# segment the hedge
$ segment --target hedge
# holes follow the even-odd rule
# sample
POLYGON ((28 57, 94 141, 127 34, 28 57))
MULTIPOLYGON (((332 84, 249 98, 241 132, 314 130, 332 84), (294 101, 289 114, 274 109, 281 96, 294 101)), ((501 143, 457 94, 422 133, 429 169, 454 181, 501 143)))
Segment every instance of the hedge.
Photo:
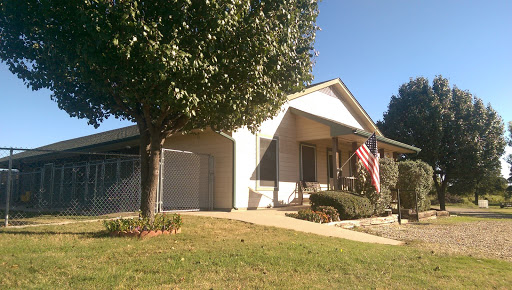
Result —
POLYGON ((371 179, 368 172, 361 162, 357 162, 356 179, 356 192, 365 196, 369 199, 373 207, 374 214, 379 215, 384 213, 384 210, 390 208, 391 200, 391 190, 396 188, 399 172, 397 162, 390 158, 381 158, 379 161, 381 188, 381 192, 377 193, 374 187, 371 183, 371 179))
POLYGON ((363 196, 358 196, 347 192, 337 191, 324 191, 322 192, 314 193, 310 195, 311 208, 316 212, 320 206, 332 206, 338 211, 340 219, 344 220, 349 219, 356 219, 366 217, 370 217, 374 211, 369 199, 363 196))
POLYGON ((422 161, 403 161, 398 162, 399 170, 399 176, 397 186, 400 190, 400 200, 403 208, 415 209, 416 203, 416 199, 415 195, 417 192, 418 198, 418 207, 419 211, 429 210, 431 205, 428 195, 433 185, 433 170, 431 166, 422 161))

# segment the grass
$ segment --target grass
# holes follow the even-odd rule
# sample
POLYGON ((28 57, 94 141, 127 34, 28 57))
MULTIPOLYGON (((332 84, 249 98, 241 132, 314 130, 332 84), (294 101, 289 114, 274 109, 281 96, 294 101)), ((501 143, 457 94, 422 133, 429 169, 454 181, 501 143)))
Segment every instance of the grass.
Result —
POLYGON ((430 220, 420 221, 420 223, 433 224, 440 224, 445 225, 461 223, 473 222, 488 221, 499 221, 512 222, 512 219, 494 218, 483 218, 468 216, 451 216, 453 217, 445 218, 441 218, 430 220))
MULTIPOLYGON (((138 216, 138 212, 126 212, 109 214, 99 215, 91 215, 69 214, 62 213, 58 212, 16 211, 10 211, 9 214, 10 218, 9 221, 9 225, 12 226, 38 225, 63 223, 74 222, 82 220, 88 220, 105 219, 119 217, 129 217, 138 216)), ((0 211, 0 225, 4 225, 5 221, 5 213, 0 211)))
POLYGON ((506 288, 512 286, 512 268, 510 262, 488 259, 477 259, 465 256, 443 255, 408 246, 391 246, 362 243, 228 220, 189 216, 184 216, 184 226, 182 234, 173 236, 160 236, 146 240, 108 237, 100 222, 81 223, 59 226, 47 226, 0 230, 0 266, 4 269, 0 279, 0 288, 69 288, 267 288, 490 288, 506 288))

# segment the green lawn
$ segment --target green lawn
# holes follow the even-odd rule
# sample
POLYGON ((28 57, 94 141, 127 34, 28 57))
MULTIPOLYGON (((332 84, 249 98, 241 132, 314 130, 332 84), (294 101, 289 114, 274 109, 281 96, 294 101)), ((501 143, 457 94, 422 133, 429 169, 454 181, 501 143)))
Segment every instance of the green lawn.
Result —
POLYGON ((0 230, 0 264, 2 271, 0 278, 0 288, 230 288, 465 288, 506 288, 512 286, 512 264, 504 261, 479 259, 463 256, 449 256, 437 254, 410 246, 392 246, 368 244, 221 219, 185 216, 182 234, 174 236, 161 236, 145 240, 107 237, 100 222, 0 230))

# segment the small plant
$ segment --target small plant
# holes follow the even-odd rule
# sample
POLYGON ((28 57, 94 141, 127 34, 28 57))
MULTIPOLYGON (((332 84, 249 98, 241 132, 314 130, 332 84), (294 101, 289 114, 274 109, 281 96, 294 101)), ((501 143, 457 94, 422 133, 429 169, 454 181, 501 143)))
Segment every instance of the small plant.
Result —
POLYGON ((326 223, 334 221, 339 221, 339 216, 337 210, 332 207, 328 206, 320 207, 318 211, 314 211, 310 209, 299 210, 298 213, 287 213, 286 216, 304 220, 320 223, 326 223))
POLYGON ((327 215, 328 219, 328 222, 333 222, 338 221, 340 220, 338 211, 333 207, 331 206, 318 206, 317 209, 317 211, 321 212, 327 215))
POLYGON ((134 219, 133 218, 125 219, 121 218, 112 220, 108 220, 102 221, 107 231, 112 234, 127 233, 137 234, 142 232, 149 231, 163 231, 175 232, 181 229, 183 222, 181 215, 177 214, 170 215, 162 214, 157 214, 152 224, 149 219, 141 217, 134 219))

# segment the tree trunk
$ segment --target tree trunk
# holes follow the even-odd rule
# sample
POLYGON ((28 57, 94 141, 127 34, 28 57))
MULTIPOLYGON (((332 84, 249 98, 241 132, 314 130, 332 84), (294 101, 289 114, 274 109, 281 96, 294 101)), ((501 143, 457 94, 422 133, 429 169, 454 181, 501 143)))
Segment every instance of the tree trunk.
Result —
POLYGON ((141 204, 140 208, 142 212, 142 216, 149 219, 153 223, 155 214, 157 191, 159 182, 160 158, 162 145, 165 139, 160 137, 161 135, 159 131, 151 132, 149 130, 145 129, 143 125, 139 125, 140 137, 141 175, 141 204))
MULTIPOLYGON (((446 177, 439 183, 438 179, 437 174, 434 174, 433 179, 434 177, 434 182, 436 189, 439 203, 440 207, 440 210, 446 210, 445 198, 447 183, 446 177)), ((440 177, 439 175, 439 179, 442 179, 441 175, 440 177)))
POLYGON ((479 195, 477 191, 479 189, 476 189, 474 194, 475 198, 474 202, 477 206, 478 204, 479 195))

